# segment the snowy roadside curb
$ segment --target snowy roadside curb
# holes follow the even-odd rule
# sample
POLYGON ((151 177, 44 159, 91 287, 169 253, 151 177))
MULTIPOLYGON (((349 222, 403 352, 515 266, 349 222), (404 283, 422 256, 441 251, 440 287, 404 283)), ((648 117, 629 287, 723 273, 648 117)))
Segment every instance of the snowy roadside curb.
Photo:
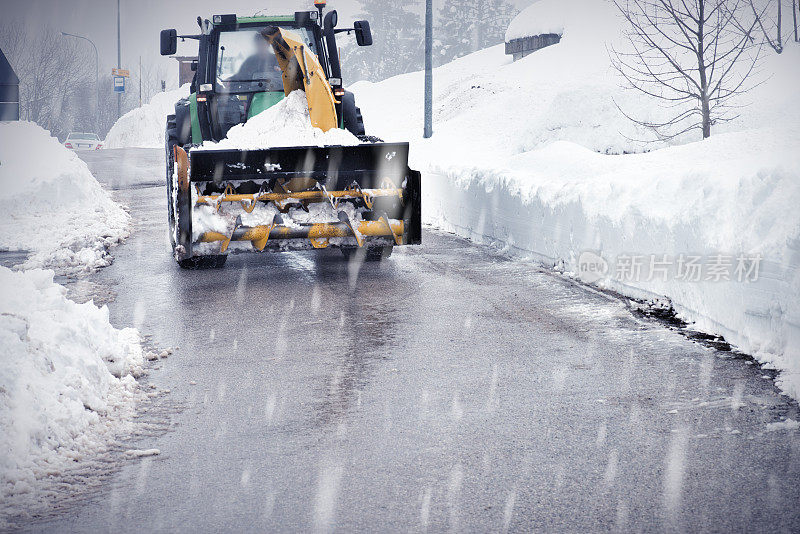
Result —
POLYGON ((603 156, 564 142, 509 162, 516 170, 496 171, 433 168, 423 176, 423 211, 426 222, 478 242, 493 244, 583 279, 635 299, 668 298, 681 318, 700 331, 725 337, 728 342, 770 367, 781 371, 776 385, 797 400, 800 396, 800 215, 792 206, 800 205, 800 157, 785 146, 793 136, 781 138, 762 132, 722 134, 716 139, 635 156, 603 156), (728 280, 707 280, 708 264, 701 280, 677 280, 676 263, 680 256, 699 256, 707 262, 719 255, 729 259, 728 280), (740 281, 735 271, 737 255, 760 259, 757 272, 740 281), (614 264, 624 257, 641 259, 641 276, 619 276, 614 264), (666 275, 649 276, 648 259, 665 257, 673 262, 666 275), (588 252, 602 271, 587 278, 582 264, 588 252))
POLYGON ((0 182, 7 208, 0 220, 0 251, 23 251, 28 255, 17 271, 0 266, 0 456, 0 529, 10 517, 28 512, 47 499, 47 478, 63 474, 80 462, 106 450, 114 439, 130 428, 140 392, 135 378, 142 374, 144 360, 140 336, 134 328, 116 329, 110 324, 108 307, 97 307, 91 302, 79 305, 66 297, 67 289, 53 281, 55 273, 68 275, 91 271, 108 265, 113 261, 108 249, 122 241, 129 233, 130 216, 100 185, 84 162, 38 125, 28 122, 0 123, 0 182))
POLYGON ((0 524, 5 513, 13 513, 16 506, 25 507, 26 499, 36 499, 39 480, 60 473, 84 457, 103 451, 112 440, 129 425, 135 409, 138 387, 135 377, 141 375, 144 358, 138 332, 132 328, 116 329, 110 324, 108 307, 96 307, 92 302, 78 304, 66 298, 66 288, 53 282, 53 272, 45 270, 15 271, 0 266, 0 429, 0 501, 0 524))

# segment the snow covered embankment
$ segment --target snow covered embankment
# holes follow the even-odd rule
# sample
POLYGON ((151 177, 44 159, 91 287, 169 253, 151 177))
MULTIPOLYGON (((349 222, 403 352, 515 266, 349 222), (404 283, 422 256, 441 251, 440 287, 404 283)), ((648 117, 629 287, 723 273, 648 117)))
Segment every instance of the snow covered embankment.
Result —
POLYGON ((176 90, 158 93, 153 96, 149 103, 130 111, 119 118, 106 135, 105 148, 163 148, 165 143, 164 135, 167 115, 174 114, 176 101, 189 96, 190 84, 185 84, 176 90))
POLYGON ((93 269, 109 265, 112 260, 107 248, 118 243, 128 235, 130 217, 102 188, 83 161, 73 152, 64 147, 44 129, 31 122, 0 122, 0 186, 4 195, 4 213, 0 220, 0 250, 30 251, 30 255, 21 267, 28 268, 46 267, 69 273, 93 269))
POLYGON ((107 307, 98 308, 93 303, 77 304, 65 297, 66 289, 53 282, 53 272, 41 270, 15 272, 0 266, 0 431, 0 525, 4 514, 12 512, 19 498, 35 497, 37 479, 61 472, 82 457, 102 450, 133 414, 136 392, 135 376, 142 372, 143 357, 138 334, 134 329, 118 330, 111 326, 107 307))
MULTIPOLYGON (((642 155, 644 145, 631 139, 647 139, 650 134, 625 118, 614 104, 645 120, 658 121, 664 112, 641 94, 624 91, 610 66, 606 44, 620 38, 620 27, 612 6, 602 2, 586 2, 551 21, 564 26, 563 41, 513 63, 498 45, 437 68, 434 74, 434 137, 421 140, 423 73, 411 73, 373 84, 362 82, 351 87, 364 113, 367 132, 391 140, 412 139, 411 166, 423 171, 423 214, 427 222, 481 242, 492 243, 567 272, 578 273, 582 266, 600 270, 584 273, 583 280, 638 298, 667 297, 682 317, 704 332, 722 335, 738 348, 782 371, 777 383, 786 393, 800 399, 800 210, 800 155, 795 144, 800 135, 800 109, 795 106, 797 81, 800 77, 800 46, 789 46, 780 56, 768 54, 762 68, 770 78, 750 94, 738 120, 715 127, 711 139, 672 147, 661 141, 645 147, 653 151, 642 155), (408 102, 405 109, 386 110, 385 101, 408 102)), ((688 143, 686 135, 673 143, 688 143)))

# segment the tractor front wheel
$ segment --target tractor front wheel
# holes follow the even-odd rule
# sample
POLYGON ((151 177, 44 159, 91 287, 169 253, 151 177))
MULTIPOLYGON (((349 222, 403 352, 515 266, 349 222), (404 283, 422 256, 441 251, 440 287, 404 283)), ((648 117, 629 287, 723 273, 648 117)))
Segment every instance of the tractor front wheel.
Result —
POLYGON ((175 238, 176 234, 175 223, 175 209, 173 195, 174 151, 173 153, 174 146, 178 145, 176 121, 175 120, 175 115, 168 115, 165 132, 165 145, 166 179, 167 203, 170 243, 174 250, 176 243, 175 238))
POLYGON ((355 248, 349 247, 340 249, 347 260, 358 259, 362 261, 373 262, 378 262, 391 256, 393 250, 393 246, 378 246, 376 247, 369 247, 355 248))
POLYGON ((181 268, 190 270, 213 269, 222 268, 225 264, 227 259, 227 255, 213 255, 211 256, 204 256, 194 257, 178 261, 181 268))

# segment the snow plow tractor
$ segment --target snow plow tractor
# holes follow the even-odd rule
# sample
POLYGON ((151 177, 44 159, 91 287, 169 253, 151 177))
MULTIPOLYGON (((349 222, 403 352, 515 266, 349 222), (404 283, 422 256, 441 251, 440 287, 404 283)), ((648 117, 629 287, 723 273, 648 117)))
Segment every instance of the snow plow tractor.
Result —
POLYGON ((324 0, 317 0, 314 10, 279 16, 214 15, 211 20, 196 19, 201 31, 196 35, 178 35, 174 29, 161 31, 161 55, 175 55, 179 38, 199 41, 190 96, 177 102, 174 115, 168 115, 165 134, 169 225, 174 257, 182 268, 221 267, 232 251, 275 251, 337 247, 347 256, 373 262, 389 256, 394 246, 421 243, 420 173, 408 167, 409 143, 386 143, 365 134, 362 116, 352 93, 343 89, 336 34, 354 33, 359 46, 371 45, 372 38, 368 21, 356 21, 352 27, 338 29, 335 9, 323 14, 324 0), (213 144, 225 139, 231 128, 244 125, 259 114, 303 94, 311 126, 327 133, 340 128, 354 143, 293 146, 292 142, 270 144, 270 148, 236 147, 215 148, 213 144))

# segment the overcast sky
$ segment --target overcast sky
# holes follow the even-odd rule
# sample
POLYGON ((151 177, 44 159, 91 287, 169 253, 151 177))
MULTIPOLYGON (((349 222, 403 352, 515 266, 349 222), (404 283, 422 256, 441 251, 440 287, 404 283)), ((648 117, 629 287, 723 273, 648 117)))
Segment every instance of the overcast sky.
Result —
MULTIPOLYGON (((121 21, 122 67, 134 70, 141 54, 144 63, 160 62, 170 69, 170 73, 177 77, 177 68, 173 69, 174 60, 159 58, 158 33, 163 28, 177 28, 179 33, 194 33, 198 29, 194 19, 199 15, 209 19, 211 15, 222 13, 253 14, 259 11, 272 14, 290 13, 313 5, 313 0, 194 0, 190 1, 174 0, 121 0, 121 21)), ((2 0, 0 16, 21 20, 28 25, 42 26, 48 24, 57 30, 83 35, 93 40, 98 48, 102 71, 108 70, 116 64, 116 2, 112 0, 2 0)), ((340 24, 350 23, 359 12, 361 4, 358 0, 329 0, 328 6, 338 10, 340 24)), ((178 54, 196 55, 196 42, 188 41, 184 44, 179 43, 178 54)), ((530 4, 534 0, 511 0, 520 8, 530 4)), ((424 14, 424 3, 420 2, 416 7, 420 13, 424 14)), ((442 0, 434 0, 435 10, 442 0)))

